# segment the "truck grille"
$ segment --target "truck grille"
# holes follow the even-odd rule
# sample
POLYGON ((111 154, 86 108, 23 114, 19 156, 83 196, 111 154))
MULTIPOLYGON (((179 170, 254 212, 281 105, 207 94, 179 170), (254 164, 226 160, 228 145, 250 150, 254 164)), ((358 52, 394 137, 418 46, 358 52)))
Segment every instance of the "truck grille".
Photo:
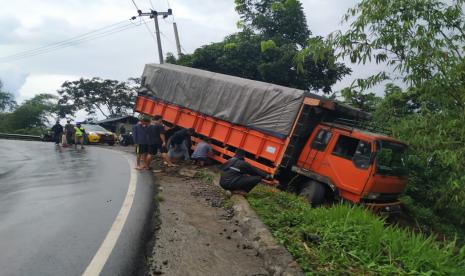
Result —
POLYGON ((380 196, 376 199, 369 199, 365 198, 364 197, 363 202, 368 203, 388 203, 397 201, 400 195, 401 194, 380 194, 380 196))

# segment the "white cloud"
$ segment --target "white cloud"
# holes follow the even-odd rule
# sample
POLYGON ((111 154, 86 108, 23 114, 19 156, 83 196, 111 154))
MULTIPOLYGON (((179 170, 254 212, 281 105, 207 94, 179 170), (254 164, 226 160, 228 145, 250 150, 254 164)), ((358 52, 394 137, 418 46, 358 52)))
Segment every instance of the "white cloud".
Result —
POLYGON ((325 36, 332 32, 338 30, 346 28, 341 24, 341 20, 343 16, 350 7, 354 6, 357 1, 355 0, 304 0, 300 2, 302 2, 304 10, 310 30, 312 31, 314 35, 318 35, 325 36))
POLYGON ((15 96, 17 96, 19 90, 24 83, 29 73, 24 72, 20 67, 14 64, 0 64, 0 79, 4 85, 3 90, 11 93, 15 96))
POLYGON ((36 95, 43 93, 47 93, 57 95, 57 91, 60 86, 67 80, 75 80, 80 78, 76 76, 66 75, 54 75, 48 74, 44 75, 38 74, 32 74, 27 77, 24 85, 20 88, 18 97, 17 99, 19 103, 36 95))

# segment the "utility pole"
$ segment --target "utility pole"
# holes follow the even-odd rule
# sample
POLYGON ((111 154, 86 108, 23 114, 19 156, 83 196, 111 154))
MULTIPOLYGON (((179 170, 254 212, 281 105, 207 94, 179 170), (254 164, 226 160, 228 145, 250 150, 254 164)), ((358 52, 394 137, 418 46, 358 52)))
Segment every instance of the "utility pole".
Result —
POLYGON ((178 32, 177 26, 176 22, 173 22, 173 25, 175 37, 176 45, 178 54, 178 58, 180 57, 182 53, 181 50, 180 42, 178 32))
POLYGON ((145 13, 138 9, 138 13, 139 17, 144 16, 148 16, 152 19, 154 19, 156 34, 158 50, 159 60, 160 64, 164 64, 164 59, 163 54, 159 28, 158 19, 159 14, 165 18, 171 15, 172 15, 172 9, 168 9, 168 11, 166 12, 160 12, 153 10, 149 12, 145 13))

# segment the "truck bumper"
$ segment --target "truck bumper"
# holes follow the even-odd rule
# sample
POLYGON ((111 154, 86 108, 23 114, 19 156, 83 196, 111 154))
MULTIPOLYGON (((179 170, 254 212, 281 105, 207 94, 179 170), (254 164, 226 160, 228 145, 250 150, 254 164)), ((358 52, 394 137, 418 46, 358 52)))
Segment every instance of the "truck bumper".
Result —
POLYGON ((372 210, 377 213, 386 214, 390 214, 401 213, 401 204, 400 200, 395 202, 389 203, 364 203, 363 205, 367 207, 368 209, 372 210))

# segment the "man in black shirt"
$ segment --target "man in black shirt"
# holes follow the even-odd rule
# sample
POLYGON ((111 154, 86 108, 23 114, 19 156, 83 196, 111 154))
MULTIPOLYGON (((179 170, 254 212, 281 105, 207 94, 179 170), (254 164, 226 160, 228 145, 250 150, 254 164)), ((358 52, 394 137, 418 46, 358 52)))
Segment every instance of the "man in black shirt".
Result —
POLYGON ((190 128, 188 129, 182 129, 174 133, 171 137, 169 141, 169 146, 170 150, 180 152, 182 152, 182 157, 183 155, 185 160, 190 160, 190 150, 192 146, 191 141, 191 136, 194 132, 194 128, 190 128))
POLYGON ((227 161, 220 167, 221 171, 220 186, 225 189, 235 193, 242 194, 246 194, 256 186, 263 178, 269 179, 273 178, 271 176, 259 170, 252 166, 244 160, 245 152, 241 150, 237 150, 235 156, 227 161))
POLYGON ((66 146, 74 143, 74 135, 75 127, 72 123, 71 125, 71 120, 67 120, 67 124, 65 126, 66 142, 66 146))
POLYGON ((62 137, 63 131, 63 127, 60 123, 58 119, 55 124, 52 128, 53 134, 53 139, 56 145, 59 145, 60 142, 62 137))
MULTIPOLYGON (((167 152, 165 136, 165 128, 163 124, 162 117, 157 115, 152 118, 152 124, 148 126, 147 131, 148 150, 148 154, 146 158, 146 163, 148 167, 150 165, 154 155, 156 155, 159 151, 164 161, 164 163, 169 166, 174 166, 168 157, 167 152)), ((149 167, 146 168, 149 169, 149 167)))

